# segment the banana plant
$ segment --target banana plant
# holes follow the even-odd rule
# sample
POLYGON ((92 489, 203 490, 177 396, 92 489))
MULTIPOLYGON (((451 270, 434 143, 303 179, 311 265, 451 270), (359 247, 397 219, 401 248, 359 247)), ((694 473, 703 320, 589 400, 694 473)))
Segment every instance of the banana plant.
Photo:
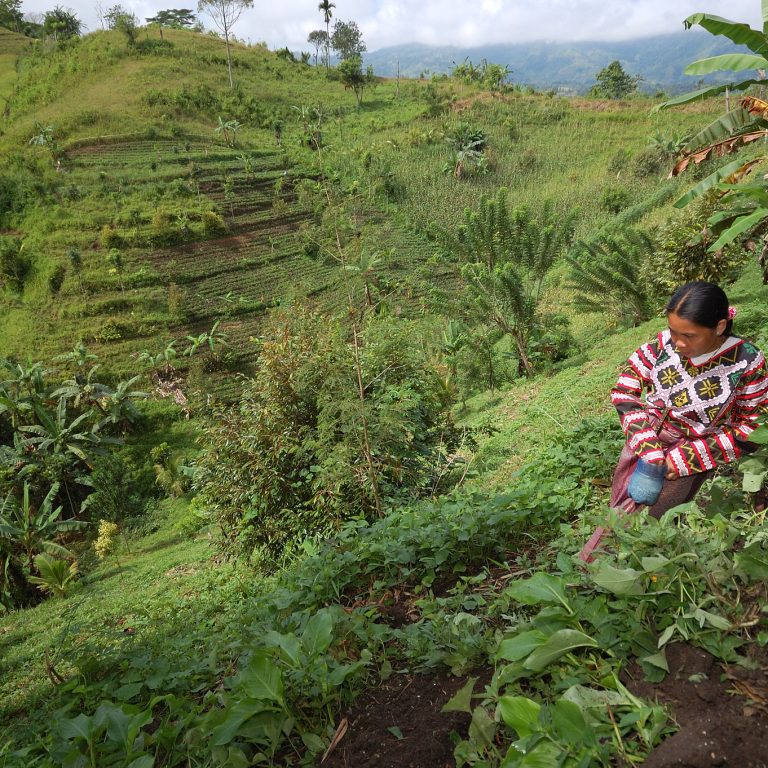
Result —
POLYGON ((33 567, 35 555, 42 552, 71 559, 73 554, 54 539, 60 534, 85 528, 87 523, 75 520, 59 520, 63 507, 54 507, 53 502, 59 490, 58 483, 53 484, 43 500, 36 509, 30 500, 30 486, 25 481, 20 505, 10 493, 0 505, 0 537, 9 541, 12 549, 21 550, 25 566, 31 571, 33 567))
MULTIPOLYGON (((768 282, 768 186, 764 179, 747 185, 743 180, 753 167, 768 160, 768 156, 762 156, 746 162, 735 161, 716 171, 697 185, 674 204, 680 209, 702 194, 713 191, 721 196, 722 208, 708 220, 708 226, 715 236, 708 250, 713 253, 739 238, 754 235, 763 236, 763 248, 760 256, 764 282, 768 282)), ((736 73, 753 72, 753 75, 724 84, 706 87, 674 98, 657 105, 655 111, 711 97, 727 91, 743 91, 753 85, 765 86, 764 74, 768 67, 768 2, 762 0, 762 30, 756 30, 744 23, 739 23, 706 13, 694 13, 683 22, 687 30, 696 24, 714 35, 726 37, 734 43, 748 48, 751 53, 733 53, 704 58, 691 63, 684 70, 685 74, 700 76, 719 71, 728 71, 736 73)), ((683 149, 681 157, 670 172, 673 177, 692 165, 708 159, 728 155, 756 141, 768 138, 768 103, 746 94, 735 109, 727 112, 690 139, 683 149)))

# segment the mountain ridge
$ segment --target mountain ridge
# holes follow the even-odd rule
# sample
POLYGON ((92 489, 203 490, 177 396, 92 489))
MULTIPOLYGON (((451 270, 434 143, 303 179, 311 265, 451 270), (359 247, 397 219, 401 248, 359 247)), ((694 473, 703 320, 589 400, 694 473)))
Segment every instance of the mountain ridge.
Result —
POLYGON ((729 73, 716 73, 703 79, 682 74, 684 67, 695 59, 747 50, 730 42, 699 31, 690 31, 619 41, 552 42, 548 41, 486 45, 470 47, 452 46, 434 46, 418 43, 408 43, 384 48, 365 54, 364 61, 380 76, 397 76, 398 68, 402 77, 416 77, 450 73, 454 65, 468 59, 476 63, 484 59, 491 63, 509 66, 511 70, 510 81, 539 88, 551 88, 583 92, 593 85, 598 72, 614 60, 619 60, 628 74, 641 76, 640 90, 650 93, 660 90, 675 92, 693 89, 700 79, 706 82, 727 82, 729 73))

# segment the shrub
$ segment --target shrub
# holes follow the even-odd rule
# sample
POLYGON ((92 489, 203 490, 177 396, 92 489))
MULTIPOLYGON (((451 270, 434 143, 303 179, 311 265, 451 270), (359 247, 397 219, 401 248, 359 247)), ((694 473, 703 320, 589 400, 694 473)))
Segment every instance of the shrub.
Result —
POLYGON ((663 154, 659 149, 652 147, 647 147, 634 157, 632 161, 632 172, 635 177, 641 179, 659 175, 665 168, 665 158, 663 154))
POLYGON ((119 248, 124 245, 124 240, 112 226, 108 225, 104 225, 100 234, 100 241, 102 246, 106 249, 119 248))
POLYGON ((58 295, 63 284, 66 274, 66 267, 63 265, 57 265, 48 279, 49 292, 54 296, 58 295))
POLYGON ((616 214, 627 207, 631 201, 631 195, 626 189, 618 187, 609 187, 604 191, 600 197, 599 204, 602 209, 612 214, 616 214))
POLYGON ((226 223, 221 215, 213 211, 206 211, 202 213, 201 220, 203 234, 207 237, 215 236, 225 233, 227 229, 226 223))
POLYGON ((702 197, 665 222, 652 233, 656 248, 643 265, 643 278, 660 295, 667 295, 679 285, 690 281, 703 280, 719 283, 734 280, 750 254, 736 243, 732 243, 713 253, 707 252, 714 239, 706 227, 707 219, 716 211, 716 201, 710 198, 702 197))
POLYGON ((20 292, 30 269, 30 262, 27 256, 23 251, 23 242, 18 238, 1 237, 0 242, 0 280, 2 280, 2 287, 7 287, 14 291, 20 292))
POLYGON ((257 375, 244 386, 242 398, 235 406, 220 411, 205 431, 206 450, 198 460, 197 489, 222 534, 221 544, 226 554, 249 557, 256 547, 275 557, 309 536, 328 535, 347 517, 377 513, 375 481, 380 497, 390 499, 423 495, 438 485, 442 454, 455 446, 457 434, 450 423, 449 407, 429 359, 413 341, 414 325, 407 321, 373 318, 360 331, 366 341, 358 350, 368 387, 363 405, 359 399, 353 352, 347 340, 321 316, 295 308, 279 315, 265 335, 257 375))

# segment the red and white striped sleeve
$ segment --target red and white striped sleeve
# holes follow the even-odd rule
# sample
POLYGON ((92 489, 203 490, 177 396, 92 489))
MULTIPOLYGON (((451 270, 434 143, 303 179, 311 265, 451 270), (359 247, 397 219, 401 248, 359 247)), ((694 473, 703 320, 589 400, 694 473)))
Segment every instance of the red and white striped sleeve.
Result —
POLYGON ((710 470, 721 464, 726 464, 736 461, 742 455, 743 447, 740 443, 749 442, 749 436, 755 429, 761 416, 768 415, 768 368, 763 354, 759 352, 755 359, 744 372, 734 393, 734 397, 728 415, 729 424, 709 435, 686 442, 668 452, 678 476, 686 476, 710 470))
POLYGON ((611 400, 619 415, 622 428, 627 438, 627 443, 634 453, 648 462, 659 464, 664 462, 665 458, 661 443, 651 422, 642 397, 643 389, 651 386, 651 371, 660 351, 661 341, 660 336, 653 341, 643 345, 633 353, 620 373, 617 383, 611 392, 611 400))

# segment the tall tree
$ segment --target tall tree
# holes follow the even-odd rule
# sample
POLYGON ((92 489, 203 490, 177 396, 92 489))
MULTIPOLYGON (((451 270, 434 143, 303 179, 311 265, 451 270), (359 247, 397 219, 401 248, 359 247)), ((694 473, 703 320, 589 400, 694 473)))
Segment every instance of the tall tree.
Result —
POLYGON ((216 26, 224 35, 226 46, 228 71, 230 88, 234 88, 232 72, 232 62, 230 40, 231 29, 239 19, 244 10, 253 6, 253 0, 198 0, 198 12, 208 14, 216 26))
POLYGON ((327 32, 324 30, 314 30, 308 35, 307 42, 314 46, 315 50, 315 66, 319 65, 318 64, 319 51, 322 49, 326 51, 329 45, 329 40, 327 32))
POLYGON ((43 33, 51 37, 56 41, 77 37, 81 34, 83 24, 78 18, 73 10, 57 5, 53 10, 45 13, 43 21, 43 33))
POLYGON ((146 18, 146 23, 156 25, 159 27, 161 41, 163 38, 163 28, 172 28, 176 29, 189 28, 195 24, 196 18, 194 12, 190 9, 166 9, 158 12, 155 16, 146 18))
POLYGON ((23 15, 21 9, 21 0, 0 0, 0 26, 18 32, 22 31, 23 21, 23 15))
POLYGON ((318 9, 323 13, 326 26, 325 56, 326 70, 330 70, 330 42, 331 38, 330 27, 330 23, 332 16, 332 9, 335 8, 335 4, 327 0, 323 0, 318 4, 318 9))
POLYGON ((362 34, 355 21, 345 22, 338 19, 334 26, 334 30, 331 36, 331 45, 333 49, 339 56, 342 61, 357 57, 362 58, 362 54, 366 51, 366 46, 362 38, 362 34))
POLYGON ((632 94, 636 91, 640 80, 639 76, 632 76, 626 73, 619 61, 615 60, 597 74, 596 83, 590 91, 590 95, 602 98, 620 99, 632 94))

